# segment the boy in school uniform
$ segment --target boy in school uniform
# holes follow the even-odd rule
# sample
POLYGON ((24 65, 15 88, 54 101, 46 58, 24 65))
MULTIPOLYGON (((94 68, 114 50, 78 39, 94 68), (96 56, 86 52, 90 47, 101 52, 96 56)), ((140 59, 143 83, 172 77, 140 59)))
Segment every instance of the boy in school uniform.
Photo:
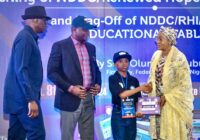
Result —
POLYGON ((139 87, 139 82, 137 78, 134 77, 129 74, 128 69, 129 63, 132 58, 132 56, 128 53, 124 51, 120 51, 116 53, 115 53, 113 57, 113 61, 115 66, 117 70, 114 74, 109 77, 109 88, 112 95, 112 101, 113 107, 111 119, 111 124, 112 132, 114 140, 135 140, 136 136, 137 129, 136 128, 136 117, 140 117, 144 116, 140 113, 136 111, 136 106, 138 101, 138 97, 142 97, 140 91, 147 92, 151 90, 149 85, 147 84, 140 86, 139 87))

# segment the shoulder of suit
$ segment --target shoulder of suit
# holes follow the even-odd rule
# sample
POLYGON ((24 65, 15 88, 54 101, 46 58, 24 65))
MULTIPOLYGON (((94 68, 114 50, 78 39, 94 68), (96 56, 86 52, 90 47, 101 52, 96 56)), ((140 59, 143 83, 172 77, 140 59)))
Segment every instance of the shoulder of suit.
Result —
POLYGON ((63 44, 67 45, 70 41, 70 39, 68 37, 67 39, 63 39, 55 42, 52 44, 57 45, 63 45, 63 44))
POLYGON ((28 36, 31 36, 31 33, 27 30, 24 29, 20 31, 17 35, 18 36, 26 36, 24 37, 28 36))
POLYGON ((17 35, 15 39, 15 41, 23 40, 26 41, 31 41, 29 40, 34 38, 33 37, 30 32, 29 32, 25 30, 21 30, 17 35))
POLYGON ((86 45, 94 47, 96 46, 91 43, 87 42, 86 41, 86 45))

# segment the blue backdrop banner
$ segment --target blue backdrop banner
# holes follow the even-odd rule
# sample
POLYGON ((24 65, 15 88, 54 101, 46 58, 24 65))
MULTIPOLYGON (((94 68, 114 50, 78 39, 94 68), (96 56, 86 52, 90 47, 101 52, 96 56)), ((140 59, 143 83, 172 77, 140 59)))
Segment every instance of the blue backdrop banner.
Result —
MULTIPOLYGON (((177 48, 181 50, 186 56, 190 66, 193 85, 193 93, 195 97, 194 104, 194 120, 193 135, 194 139, 200 139, 200 54, 200 0, 36 0, 0 0, 0 76, 0 140, 5 140, 7 136, 8 121, 3 113, 3 86, 13 41, 17 33, 23 28, 21 16, 24 14, 24 8, 35 5, 42 5, 46 7, 47 12, 52 18, 51 24, 48 28, 48 32, 45 38, 39 41, 40 51, 41 51, 44 73, 43 85, 41 91, 42 97, 41 101, 47 137, 47 140, 60 140, 60 116, 59 111, 55 110, 54 106, 55 86, 47 78, 46 68, 52 45, 56 41, 66 38, 71 34, 71 23, 73 18, 79 15, 87 16, 87 21, 98 26, 98 28, 90 31, 90 37, 89 41, 96 46, 97 62, 102 74, 102 86, 101 93, 96 96, 95 129, 95 140, 112 140, 112 136, 110 124, 110 119, 112 107, 111 102, 111 95, 108 86, 108 77, 115 72, 112 60, 113 54, 118 51, 123 50, 129 52, 132 56, 129 69, 130 74, 138 78, 141 84, 146 83, 149 75, 150 60, 153 54, 156 50, 155 41, 160 26, 171 26, 178 31, 177 48)), ((151 140, 148 133, 149 125, 148 116, 137 121, 138 140, 151 140)), ((81 139, 76 128, 75 140, 81 139)))

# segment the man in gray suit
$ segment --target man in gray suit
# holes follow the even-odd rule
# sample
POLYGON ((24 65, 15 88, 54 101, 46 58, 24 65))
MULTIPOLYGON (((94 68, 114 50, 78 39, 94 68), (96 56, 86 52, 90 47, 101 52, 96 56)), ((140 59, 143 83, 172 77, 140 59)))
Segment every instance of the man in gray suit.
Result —
POLYGON ((72 20, 72 26, 71 30, 72 32, 71 36, 66 39, 57 42, 53 44, 52 50, 50 56, 48 64, 48 77, 56 86, 55 107, 61 110, 61 134, 62 140, 73 140, 75 128, 77 123, 79 129, 81 140, 94 140, 94 96, 100 92, 101 78, 101 74, 97 65, 96 60, 96 53, 95 46, 88 42, 87 43, 87 39, 89 34, 89 30, 96 27, 92 25, 86 21, 84 16, 79 16, 72 20))

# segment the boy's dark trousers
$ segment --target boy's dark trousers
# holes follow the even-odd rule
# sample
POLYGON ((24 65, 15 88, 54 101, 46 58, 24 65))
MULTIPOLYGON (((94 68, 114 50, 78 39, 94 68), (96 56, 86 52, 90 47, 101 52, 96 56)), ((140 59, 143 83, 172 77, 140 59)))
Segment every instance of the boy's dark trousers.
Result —
POLYGON ((136 124, 136 118, 132 118, 128 119, 126 118, 122 118, 121 113, 121 108, 113 106, 111 121, 111 125, 113 138, 115 140, 135 140, 136 138, 137 129, 136 124))

